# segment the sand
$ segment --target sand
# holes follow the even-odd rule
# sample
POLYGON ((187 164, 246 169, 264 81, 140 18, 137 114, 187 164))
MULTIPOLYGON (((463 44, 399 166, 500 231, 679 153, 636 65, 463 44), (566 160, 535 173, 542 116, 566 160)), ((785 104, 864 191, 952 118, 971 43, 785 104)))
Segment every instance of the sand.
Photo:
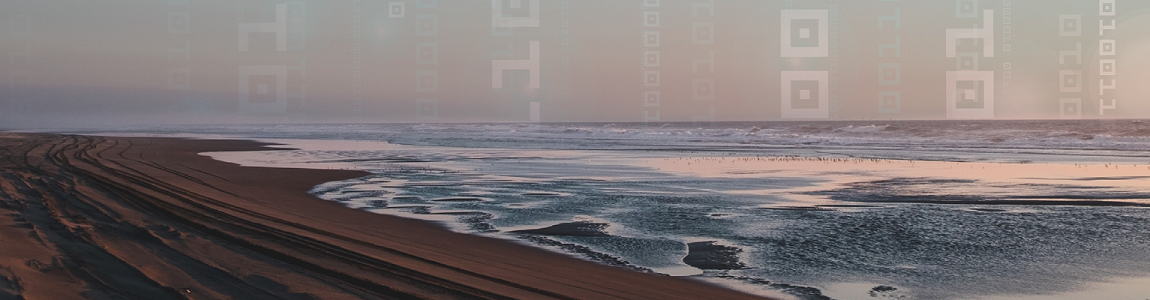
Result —
POLYGON ((687 278, 652 275, 603 265, 508 241, 450 232, 437 224, 356 210, 315 198, 306 192, 316 184, 367 175, 356 171, 288 169, 242 167, 196 154, 201 152, 269 150, 257 142, 0 133, 0 266, 0 300, 22 299, 760 299, 753 296, 687 278))

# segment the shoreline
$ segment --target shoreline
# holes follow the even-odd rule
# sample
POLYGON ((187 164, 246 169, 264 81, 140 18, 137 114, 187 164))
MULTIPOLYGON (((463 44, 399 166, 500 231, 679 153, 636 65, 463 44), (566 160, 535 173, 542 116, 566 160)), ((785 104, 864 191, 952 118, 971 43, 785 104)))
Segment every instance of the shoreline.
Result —
MULTIPOLYGON (((840 279, 823 282, 818 280, 781 278, 753 270, 792 265, 788 263, 755 263, 755 257, 773 257, 755 252, 754 244, 725 243, 737 249, 691 243, 742 240, 738 237, 682 235, 630 223, 648 231, 603 232, 602 227, 624 224, 628 221, 589 213, 545 218, 507 221, 520 207, 535 207, 537 203, 566 201, 529 200, 533 195, 551 196, 534 188, 515 184, 521 180, 535 184, 556 181, 556 176, 579 174, 563 181, 583 181, 597 187, 593 182, 620 178, 619 183, 638 177, 657 182, 649 173, 618 175, 594 165, 635 166, 654 172, 665 172, 671 178, 688 177, 735 181, 769 176, 779 178, 823 178, 806 184, 794 182, 777 187, 727 190, 731 197, 779 197, 725 207, 717 218, 814 213, 828 215, 859 214, 875 217, 900 211, 913 212, 918 203, 956 213, 977 212, 979 216, 1025 214, 1064 206, 1121 207, 1146 206, 1135 202, 1117 202, 1111 198, 1122 193, 1146 203, 1145 193, 1139 193, 1150 167, 1143 165, 1088 165, 1054 163, 961 162, 783 156, 739 156, 718 151, 693 153, 688 157, 670 157, 622 151, 581 152, 577 154, 529 154, 532 150, 507 149, 449 150, 455 148, 432 146, 386 145, 360 146, 361 141, 322 148, 285 139, 262 141, 287 144, 304 149, 288 156, 284 153, 240 154, 221 160, 250 165, 307 167, 357 157, 389 162, 412 156, 412 167, 436 174, 457 174, 437 176, 404 175, 403 167, 389 173, 383 163, 350 164, 348 169, 371 169, 380 175, 334 182, 314 195, 351 207, 379 213, 444 222, 457 232, 488 236, 524 233, 538 236, 597 237, 591 240, 572 240, 527 243, 610 265, 616 262, 652 270, 664 264, 644 258, 664 257, 685 262, 689 269, 743 269, 728 262, 752 263, 749 271, 734 271, 747 277, 709 281, 737 290, 760 293, 766 278, 811 284, 826 296, 849 298, 851 294, 864 297, 875 287, 897 287, 902 294, 922 286, 904 285, 889 281, 877 281, 860 290, 841 288, 858 282, 840 279), (627 252, 601 242, 608 238, 664 238, 684 242, 688 258, 697 253, 692 265, 678 250, 627 252), (539 161, 571 161, 567 164, 551 163, 563 172, 533 173, 523 167, 539 161), (511 158, 464 163, 434 159, 440 156, 466 156, 472 152, 483 153, 485 158, 511 158), (475 220, 443 216, 458 212, 493 215, 498 217, 475 220), (380 151, 345 155, 326 152, 332 149, 362 149, 380 151), (427 191, 420 187, 464 183, 462 187, 445 190, 427 191), (507 178, 507 184, 489 185, 489 181, 507 178), (595 170, 593 174, 574 172, 585 167, 595 170), (737 254, 740 247, 748 250, 744 257, 737 254), (600 176, 593 180, 576 176, 600 176), (1075 190, 1095 192, 1078 195, 1075 190), (373 200, 388 204, 377 206, 373 200)), ((580 189, 581 184, 549 185, 547 190, 589 195, 608 193, 580 189)), ((824 271, 811 273, 815 279, 837 273, 824 271)), ((866 245, 855 239, 834 245, 866 245)), ((934 287, 933 292, 950 293, 951 289, 934 287)), ((655 272, 683 275, 664 268, 655 272)), ((933 266, 929 261, 915 261, 918 265, 933 266)), ((643 193, 658 194, 657 189, 645 189, 643 193)), ((1017 220, 1003 215, 1000 220, 1017 220)), ((978 217, 957 218, 977 221, 978 217)), ((934 229, 916 230, 927 234, 934 229)))
POLYGON ((317 184, 368 175, 357 171, 244 167, 203 156, 201 152, 275 150, 259 142, 236 140, 196 140, 161 138, 123 138, 42 134, 0 133, 0 149, 6 155, 0 187, 0 249, 0 299, 35 298, 67 299, 137 297, 152 299, 265 299, 288 298, 321 299, 611 299, 764 299, 693 279, 639 273, 507 241, 452 232, 434 223, 346 208, 342 204, 319 199, 306 192, 317 184))

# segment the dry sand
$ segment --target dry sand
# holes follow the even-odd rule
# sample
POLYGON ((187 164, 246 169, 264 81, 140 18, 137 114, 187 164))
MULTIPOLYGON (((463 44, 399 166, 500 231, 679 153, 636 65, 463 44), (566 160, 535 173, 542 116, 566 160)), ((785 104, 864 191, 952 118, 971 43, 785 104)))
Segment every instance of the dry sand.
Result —
POLYGON ((314 198, 305 191, 320 183, 362 176, 365 172, 241 167, 196 154, 201 152, 267 150, 262 144, 250 142, 0 133, 0 254, 0 299, 527 299, 760 299, 752 296, 689 279, 632 272, 502 240, 455 233, 431 223, 349 209, 340 204, 314 198))

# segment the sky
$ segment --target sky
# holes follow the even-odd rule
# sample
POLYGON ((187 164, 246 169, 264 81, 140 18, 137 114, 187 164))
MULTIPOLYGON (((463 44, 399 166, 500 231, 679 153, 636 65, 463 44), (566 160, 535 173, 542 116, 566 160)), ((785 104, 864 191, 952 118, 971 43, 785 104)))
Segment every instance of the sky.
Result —
POLYGON ((37 128, 145 124, 421 122, 686 122, 802 120, 1150 118, 1150 78, 1138 75, 1150 69, 1150 1, 1116 0, 808 0, 352 0, 330 1, 292 0, 1 0, 0 11, 0 128, 37 128))

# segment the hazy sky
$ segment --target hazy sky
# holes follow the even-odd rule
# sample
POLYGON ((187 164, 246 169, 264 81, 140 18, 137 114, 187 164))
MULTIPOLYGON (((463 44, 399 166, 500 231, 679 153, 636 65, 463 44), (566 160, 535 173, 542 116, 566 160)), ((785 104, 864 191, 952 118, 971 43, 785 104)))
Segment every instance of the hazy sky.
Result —
POLYGON ((31 127, 147 123, 334 122, 608 121, 617 122, 730 121, 831 119, 1150 118, 1150 78, 1138 75, 1150 70, 1150 1, 1116 0, 858 0, 854 1, 752 0, 407 0, 403 1, 145 0, 64 1, 57 0, 2 0, 0 10, 0 127, 31 127))

